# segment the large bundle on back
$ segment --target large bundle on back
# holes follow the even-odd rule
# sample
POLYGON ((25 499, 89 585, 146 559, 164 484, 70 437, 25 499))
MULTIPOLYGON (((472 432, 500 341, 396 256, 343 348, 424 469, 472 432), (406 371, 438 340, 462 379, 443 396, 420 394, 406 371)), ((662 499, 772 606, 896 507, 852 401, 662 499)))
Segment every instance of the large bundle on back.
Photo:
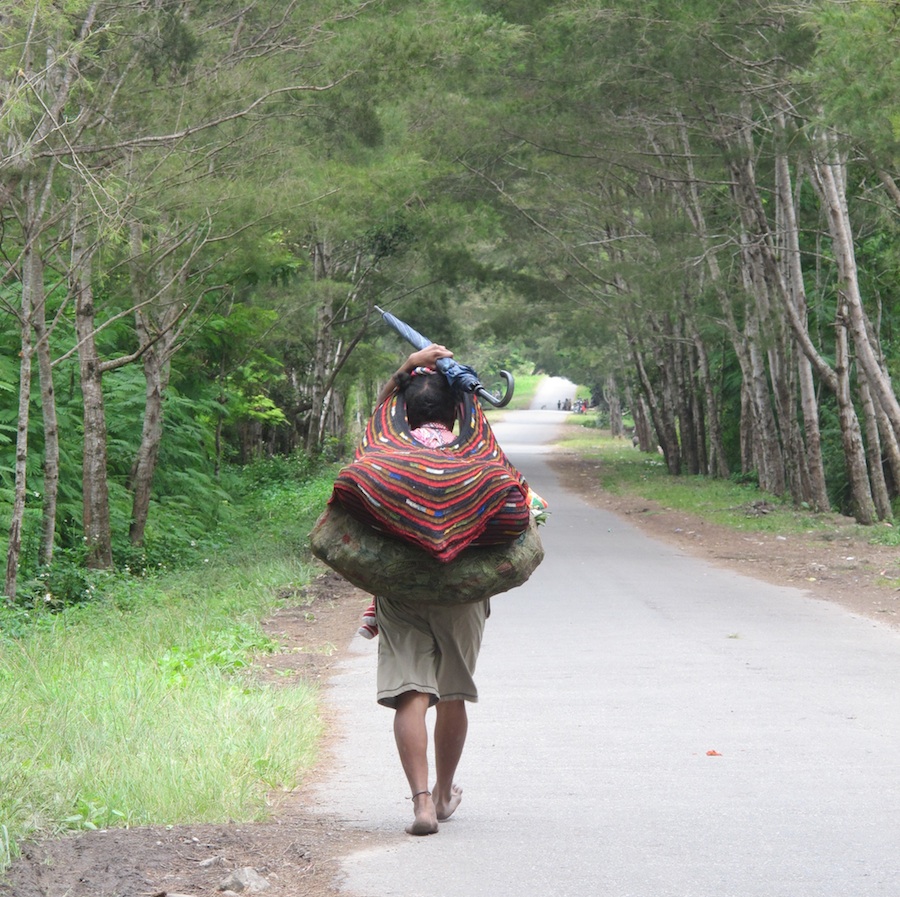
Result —
POLYGON ((525 582, 544 557, 541 542, 530 511, 527 484, 501 451, 477 400, 467 395, 461 406, 459 435, 451 444, 435 450, 417 445, 410 434, 402 396, 396 395, 376 409, 354 461, 339 473, 328 507, 309 536, 314 554, 357 586, 372 593, 413 600, 461 603, 478 600, 509 590, 525 582))
POLYGON ((476 601, 510 590, 524 583, 543 559, 543 550, 536 524, 530 523, 527 529, 511 543, 497 546, 469 547, 448 563, 443 563, 407 543, 385 535, 353 518, 340 504, 332 504, 320 519, 310 537, 314 554, 356 586, 372 594, 399 599, 452 604, 476 601))

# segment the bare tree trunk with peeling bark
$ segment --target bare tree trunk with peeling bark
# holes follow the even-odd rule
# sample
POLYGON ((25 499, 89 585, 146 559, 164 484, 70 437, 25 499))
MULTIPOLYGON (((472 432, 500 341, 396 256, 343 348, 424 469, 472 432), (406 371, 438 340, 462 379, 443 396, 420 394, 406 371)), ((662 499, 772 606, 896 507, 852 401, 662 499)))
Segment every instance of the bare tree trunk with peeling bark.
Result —
POLYGON ((838 400, 842 439, 851 494, 851 503, 856 520, 863 525, 869 525, 875 522, 877 516, 869 478, 863 441, 856 416, 849 413, 852 403, 850 381, 850 363, 849 342, 845 323, 846 305, 842 304, 838 310, 836 333, 835 371, 838 383, 838 400))
MULTIPOLYGON (((333 308, 331 296, 327 294, 318 300, 316 311, 315 338, 310 385, 311 410, 308 419, 306 449, 308 453, 315 452, 319 447, 320 426, 325 413, 326 394, 325 389, 328 360, 332 353, 331 336, 331 328, 333 320, 333 308)), ((314 265, 317 279, 325 277, 327 263, 323 257, 325 248, 317 243, 315 248, 314 265)))
POLYGON ((726 478, 730 475, 723 442, 718 404, 713 386, 711 367, 707 348, 696 327, 692 327, 691 337, 693 341, 698 360, 699 374, 705 396, 708 420, 709 450, 707 473, 711 476, 717 478, 726 478))
POLYGON ((83 528, 87 549, 87 566, 96 569, 109 569, 113 566, 107 464, 107 431, 102 387, 103 367, 97 350, 94 300, 92 282, 92 249, 88 245, 82 222, 77 222, 74 229, 72 278, 75 297, 75 323, 83 404, 83 419, 84 423, 82 476, 83 528))
MULTIPOLYGON (((167 357, 167 347, 155 345, 142 356, 145 380, 145 398, 141 437, 138 451, 129 474, 128 485, 132 493, 132 515, 129 530, 129 540, 132 545, 138 546, 143 544, 151 500, 153 479, 156 469, 163 432, 163 401, 168 385, 170 373, 170 363, 167 357)), ((145 326, 138 323, 138 337, 143 343, 151 338, 145 326)))
POLYGON ((42 532, 38 559, 42 565, 48 565, 53 561, 56 533, 56 524, 60 466, 59 431, 48 328, 46 322, 46 300, 42 261, 35 251, 34 264, 35 294, 34 311, 35 351, 38 359, 44 443, 42 511, 42 532))
POLYGON ((654 437, 650 413, 645 399, 642 393, 634 394, 630 384, 626 389, 626 401, 631 410, 635 425, 635 437, 637 441, 637 447, 644 452, 653 452, 657 441, 654 437))
POLYGON ((810 362, 828 387, 834 394, 838 403, 845 460, 853 479, 851 483, 858 520, 862 523, 873 522, 875 513, 867 475, 864 486, 860 478, 860 470, 865 474, 866 469, 860 428, 849 387, 849 351, 839 341, 847 337, 842 327, 838 328, 836 353, 841 362, 833 369, 827 364, 815 347, 793 301, 777 261, 775 247, 761 198, 754 179, 745 176, 740 178, 743 189, 740 197, 747 223, 754 221, 753 227, 759 238, 757 244, 761 253, 760 257, 780 299, 793 333, 810 362))
POLYGON ((762 236, 751 215, 747 198, 748 191, 755 188, 755 176, 752 161, 743 155, 731 159, 732 191, 741 219, 741 273, 748 298, 744 330, 750 364, 750 394, 754 416, 754 443, 761 488, 777 495, 785 494, 786 476, 782 441, 773 408, 765 345, 771 345, 770 334, 762 332, 766 315, 769 310, 769 284, 766 276, 762 236))
MULTIPOLYGON (((752 412, 752 441, 755 466, 758 472, 761 489, 777 495, 783 494, 785 489, 785 471, 779 441, 777 425, 773 411, 762 335, 760 329, 757 303, 748 297, 743 334, 749 366, 747 384, 747 392, 752 412)), ((750 295, 754 288, 748 277, 747 290, 750 295)), ((752 264, 745 254, 745 264, 752 264)))
POLYGON ((35 267, 33 260, 34 246, 31 233, 26 232, 26 244, 22 262, 23 276, 20 318, 21 344, 19 371, 19 393, 15 463, 15 477, 14 496, 9 534, 5 583, 5 594, 8 600, 15 599, 21 550, 27 487, 28 432, 29 426, 33 352, 32 333, 33 294, 34 290, 33 278, 35 267))
MULTIPOLYGON (((797 216, 789 162, 786 153, 781 152, 776 155, 776 200, 779 210, 784 280, 788 293, 782 300, 795 308, 797 326, 808 332, 807 300, 801 261, 797 216)), ((796 368, 805 447, 804 466, 807 485, 803 499, 816 510, 827 511, 830 507, 821 448, 821 432, 812 364, 795 332, 796 328, 790 327, 797 347, 796 368)), ((782 116, 778 121, 781 131, 786 127, 782 116)))
POLYGON ((875 406, 864 375, 858 371, 858 389, 865 427, 865 447, 872 494, 878 518, 882 520, 890 520, 893 514, 882 462, 881 443, 875 406))
POLYGON ((675 420, 671 409, 666 402, 665 397, 658 394, 649 376, 635 341, 632 338, 631 342, 633 359, 638 373, 642 393, 646 401, 648 410, 669 472, 674 475, 680 475, 682 471, 682 461, 675 420))
MULTIPOLYGON (((28 358, 29 378, 22 381, 29 395, 34 357, 38 362, 44 442, 41 534, 38 559, 41 565, 52 563, 55 542, 60 463, 59 433, 47 319, 43 255, 46 229, 47 205, 52 195, 53 172, 57 166, 52 162, 41 176, 33 172, 25 180, 19 216, 24 242, 21 258, 9 270, 20 272, 23 300, 27 306, 34 339, 29 338, 21 347, 22 359, 28 358)), ((17 498, 14 502, 11 524, 10 553, 16 557, 8 559, 8 571, 18 569, 20 559, 22 518, 24 502, 20 506, 17 498)), ((26 479, 28 440, 18 446, 26 452, 26 463, 20 472, 17 466, 16 492, 27 489, 26 479)), ((9 581, 7 587, 14 592, 15 584, 9 581)))
POLYGON ((345 268, 351 279, 351 288, 336 303, 332 289, 342 288, 334 278, 336 264, 330 247, 325 242, 316 242, 311 250, 316 282, 323 285, 316 312, 315 339, 311 374, 309 380, 310 409, 306 439, 307 452, 314 453, 322 449, 327 434, 338 435, 344 431, 344 412, 342 401, 335 388, 337 377, 365 333, 373 301, 368 299, 362 312, 362 322, 349 339, 338 336, 339 328, 347 325, 351 318, 350 311, 353 306, 362 303, 361 297, 373 268, 364 266, 361 254, 356 253, 352 264, 345 268))
POLYGON ((823 134, 818 141, 819 155, 812 163, 813 181, 827 215, 842 296, 846 304, 848 325, 853 338, 857 363, 865 375, 873 396, 883 409, 896 435, 900 438, 900 405, 887 372, 880 363, 878 353, 870 338, 870 324, 864 308, 859 282, 852 228, 846 197, 846 162, 839 152, 831 135, 823 134))
POLYGON ((873 401, 873 407, 877 422, 883 456, 890 472, 894 493, 900 492, 900 443, 880 405, 873 401))
POLYGON ((603 396, 609 408, 610 426, 610 430, 612 438, 622 438, 625 433, 622 415, 621 401, 616 378, 614 373, 609 372, 606 377, 603 388, 603 396))
POLYGON ((139 346, 147 347, 142 356, 145 390, 144 409, 140 443, 128 477, 128 486, 132 494, 132 511, 129 532, 130 543, 136 546, 143 545, 152 494, 152 486, 163 436, 164 414, 164 400, 169 384, 172 358, 177 349, 180 333, 175 329, 183 315, 188 311, 187 306, 176 301, 176 296, 183 293, 190 257, 176 271, 173 261, 174 245, 187 240, 190 235, 181 240, 174 238, 166 240, 158 247, 161 258, 155 267, 157 276, 148 285, 147 254, 143 250, 143 229, 138 221, 131 223, 131 258, 130 262, 132 299, 135 310, 135 327, 139 346))

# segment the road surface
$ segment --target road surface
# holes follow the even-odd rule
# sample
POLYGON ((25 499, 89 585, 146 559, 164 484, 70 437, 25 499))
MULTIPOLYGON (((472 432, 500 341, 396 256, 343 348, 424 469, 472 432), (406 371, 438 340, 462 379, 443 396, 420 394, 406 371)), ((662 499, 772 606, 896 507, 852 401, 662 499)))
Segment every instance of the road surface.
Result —
POLYGON ((392 713, 374 703, 376 644, 359 638, 327 692, 340 733, 335 769, 321 788, 329 810, 341 808, 345 825, 380 834, 378 847, 347 857, 343 886, 348 897, 819 897, 897 897, 900 893, 900 637, 888 629, 792 589, 774 587, 710 565, 643 535, 623 520, 592 507, 558 482, 545 459, 565 413, 555 410, 559 381, 527 411, 509 413, 494 429, 502 446, 553 511, 542 532, 547 558, 524 587, 494 598, 477 676, 481 700, 470 709, 469 741, 458 774, 464 802, 434 837, 412 838, 402 833, 412 811, 391 735, 392 713))

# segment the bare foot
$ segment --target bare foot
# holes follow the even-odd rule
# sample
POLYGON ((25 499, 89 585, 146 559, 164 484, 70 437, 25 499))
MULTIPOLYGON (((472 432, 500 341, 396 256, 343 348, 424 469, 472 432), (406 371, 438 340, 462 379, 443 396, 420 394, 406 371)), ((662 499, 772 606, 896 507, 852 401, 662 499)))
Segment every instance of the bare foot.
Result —
POLYGON ((461 802, 462 794, 462 789, 454 783, 451 787, 449 796, 445 799, 441 796, 437 795, 434 801, 437 820, 445 820, 450 817, 461 802))
POLYGON ((422 836, 437 833, 438 829, 438 819, 434 803, 430 793, 422 792, 413 798, 415 818, 413 823, 406 827, 405 831, 411 835, 422 836))

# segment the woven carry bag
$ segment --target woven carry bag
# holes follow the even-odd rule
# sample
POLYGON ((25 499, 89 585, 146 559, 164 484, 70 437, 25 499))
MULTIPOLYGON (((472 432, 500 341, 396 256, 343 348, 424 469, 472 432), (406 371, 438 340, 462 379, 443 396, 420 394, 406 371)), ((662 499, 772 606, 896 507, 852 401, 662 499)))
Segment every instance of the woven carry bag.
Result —
POLYGON ((353 461, 338 472, 330 505, 339 502, 356 520, 387 536, 407 542, 442 562, 449 562, 468 547, 478 545, 502 545, 512 542, 528 528, 531 517, 527 502, 527 482, 509 462, 495 438, 479 402, 466 394, 458 409, 459 435, 450 443, 438 449, 418 445, 410 434, 404 397, 398 393, 378 407, 369 421, 353 461))
POLYGON ((320 517, 310 535, 311 552, 354 585, 372 594, 398 599, 453 604, 474 602, 507 591, 523 584, 542 561, 544 554, 536 523, 532 520, 525 532, 512 542, 501 546, 475 546, 467 548, 449 562, 441 562, 408 543, 384 535, 353 518, 338 502, 332 502, 320 517))

